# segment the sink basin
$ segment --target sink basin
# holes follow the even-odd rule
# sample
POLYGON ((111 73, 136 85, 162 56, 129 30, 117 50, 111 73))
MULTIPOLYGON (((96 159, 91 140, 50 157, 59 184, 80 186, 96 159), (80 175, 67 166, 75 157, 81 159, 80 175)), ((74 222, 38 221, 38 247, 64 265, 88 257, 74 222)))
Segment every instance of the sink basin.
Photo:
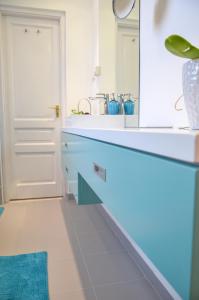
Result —
POLYGON ((66 117, 65 125, 66 127, 87 128, 116 128, 120 129, 126 127, 137 127, 138 125, 138 115, 133 115, 129 116, 119 115, 115 116, 107 115, 73 115, 67 118, 66 117))

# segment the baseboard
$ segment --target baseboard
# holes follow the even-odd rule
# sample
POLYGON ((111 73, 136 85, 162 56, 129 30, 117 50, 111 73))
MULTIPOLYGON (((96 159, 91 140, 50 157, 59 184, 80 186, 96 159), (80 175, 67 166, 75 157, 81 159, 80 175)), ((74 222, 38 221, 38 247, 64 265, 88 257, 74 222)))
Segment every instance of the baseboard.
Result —
POLYGON ((117 221, 111 214, 103 204, 101 205, 95 205, 100 213, 105 219, 108 224, 114 233, 119 239, 122 244, 127 251, 130 256, 138 265, 142 270, 151 284, 154 288, 160 295, 161 299, 168 300, 183 300, 170 284, 159 271, 154 265, 151 261, 136 243, 132 239, 125 231, 117 221))
POLYGON ((76 201, 76 200, 73 194, 71 193, 67 193, 67 198, 68 200, 72 200, 76 201))

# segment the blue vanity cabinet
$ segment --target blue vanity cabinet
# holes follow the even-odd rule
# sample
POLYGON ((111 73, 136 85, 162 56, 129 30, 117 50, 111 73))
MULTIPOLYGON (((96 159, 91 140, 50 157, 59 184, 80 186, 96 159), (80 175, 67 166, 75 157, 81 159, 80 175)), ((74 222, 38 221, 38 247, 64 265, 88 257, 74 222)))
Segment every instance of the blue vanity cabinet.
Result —
POLYGON ((62 167, 64 176, 66 180, 67 189, 67 193, 69 194, 73 194, 77 201, 78 195, 78 172, 76 168, 75 161, 75 153, 73 147, 74 149, 74 142, 70 141, 70 139, 64 134, 62 134, 62 167))
MULTIPOLYGON (((197 282, 199 275, 199 233, 198 235, 199 193, 198 189, 199 183, 199 170, 198 166, 172 160, 98 141, 72 134, 63 133, 63 141, 65 138, 69 145, 66 160, 70 168, 74 168, 75 172, 79 174, 79 178, 84 180, 92 190, 127 233, 139 246, 184 300, 195 300, 199 299, 199 286, 197 282), (105 176, 98 176, 100 172, 96 172, 96 165, 106 171, 105 176)), ((82 194, 78 198, 85 200, 81 203, 85 204, 87 193, 85 187, 80 191, 85 191, 85 198, 82 194)))

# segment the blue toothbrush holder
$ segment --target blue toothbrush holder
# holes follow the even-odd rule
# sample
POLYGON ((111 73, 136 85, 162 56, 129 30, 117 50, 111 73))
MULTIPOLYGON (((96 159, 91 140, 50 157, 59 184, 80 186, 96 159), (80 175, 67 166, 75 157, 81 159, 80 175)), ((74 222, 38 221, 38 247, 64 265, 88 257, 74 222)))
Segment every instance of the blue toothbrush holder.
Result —
POLYGON ((134 111, 135 105, 133 100, 129 99, 130 100, 125 101, 124 105, 124 109, 125 115, 133 115, 134 113, 134 111))
POLYGON ((108 102, 108 114, 111 115, 115 115, 119 114, 120 110, 120 103, 114 99, 108 102))

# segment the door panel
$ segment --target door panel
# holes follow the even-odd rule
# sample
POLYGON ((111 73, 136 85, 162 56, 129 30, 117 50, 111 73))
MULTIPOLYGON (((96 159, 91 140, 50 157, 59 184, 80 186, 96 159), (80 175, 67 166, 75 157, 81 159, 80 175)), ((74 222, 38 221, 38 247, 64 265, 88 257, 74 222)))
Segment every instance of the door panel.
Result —
POLYGON ((28 141, 37 142, 43 142, 41 141, 49 142, 52 140, 53 136, 53 131, 48 129, 42 128, 44 129, 38 129, 40 130, 34 129, 16 129, 15 132, 15 142, 24 142, 28 141))
MULTIPOLYGON (((123 93, 131 93, 135 97, 139 97, 139 90, 138 92, 139 84, 139 30, 129 26, 125 26, 124 24, 118 26, 118 33, 117 56, 117 80, 118 92, 123 93)), ((137 101, 136 103, 135 112, 138 113, 137 101)))
POLYGON ((58 21, 54 20, 40 19, 22 17, 4 17, 4 39, 5 45, 4 50, 4 54, 6 62, 7 85, 6 94, 8 102, 8 106, 6 110, 7 120, 7 134, 8 138, 7 142, 10 150, 10 193, 9 197, 12 199, 52 197, 61 196, 60 147, 60 135, 61 119, 57 118, 54 110, 49 107, 56 105, 60 105, 60 76, 59 25, 58 21))
POLYGON ((123 91, 127 94, 129 92, 138 97, 139 69, 139 32, 133 28, 129 27, 124 27, 124 25, 118 28, 118 73, 117 71, 118 79, 118 83, 119 90, 123 91))
POLYGON ((24 154, 22 153, 18 153, 17 156, 17 163, 18 165, 16 169, 16 175, 20 182, 28 184, 29 183, 47 182, 51 182, 55 180, 56 179, 51 176, 53 175, 55 170, 54 169, 55 164, 53 155, 49 153, 47 155, 42 153, 40 154, 36 154, 28 153, 24 154), (39 173, 38 174, 37 169, 41 169, 39 173), (42 165, 42 168, 39 167, 42 165))

